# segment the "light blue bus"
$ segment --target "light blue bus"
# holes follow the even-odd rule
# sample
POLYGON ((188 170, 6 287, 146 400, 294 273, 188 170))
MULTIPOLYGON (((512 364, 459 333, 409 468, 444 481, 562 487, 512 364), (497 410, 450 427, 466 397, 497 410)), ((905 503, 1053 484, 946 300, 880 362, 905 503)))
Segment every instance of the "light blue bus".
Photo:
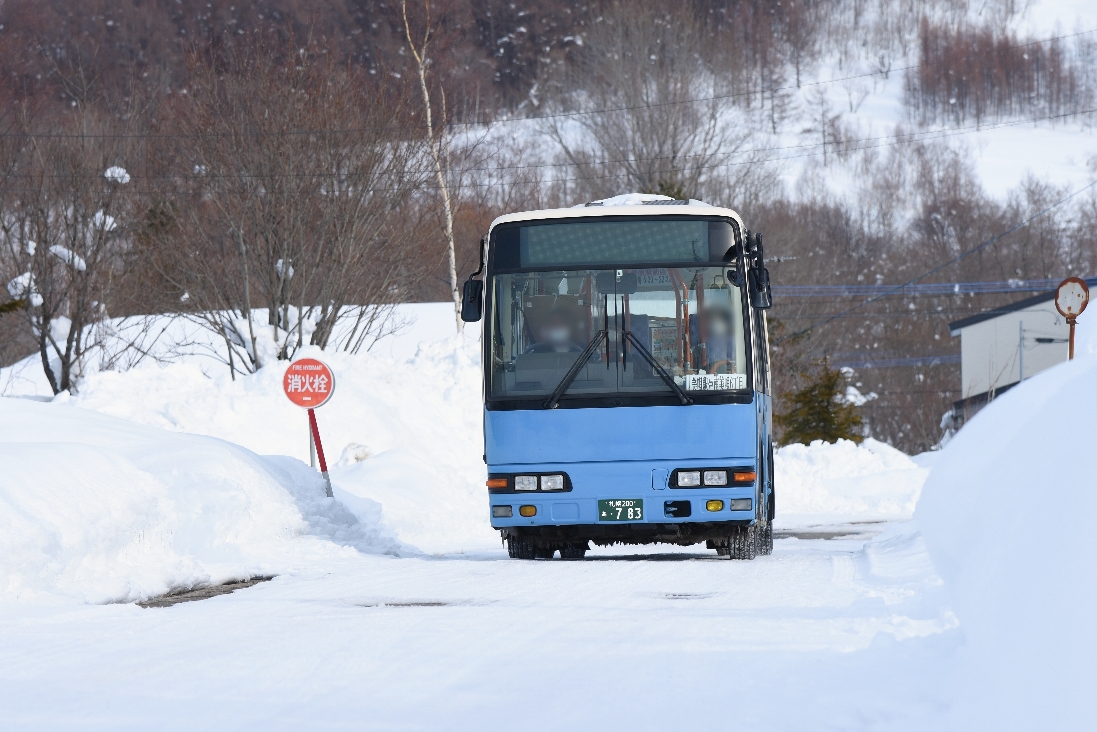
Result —
POLYGON ((495 219, 481 248, 481 267, 464 285, 462 319, 483 322, 484 430, 490 519, 515 559, 582 558, 591 544, 705 543, 720 555, 743 560, 771 552, 775 508, 767 332, 764 311, 771 303, 769 276, 763 261, 761 235, 749 232, 735 211, 691 201, 633 194, 572 208, 515 213, 495 219))

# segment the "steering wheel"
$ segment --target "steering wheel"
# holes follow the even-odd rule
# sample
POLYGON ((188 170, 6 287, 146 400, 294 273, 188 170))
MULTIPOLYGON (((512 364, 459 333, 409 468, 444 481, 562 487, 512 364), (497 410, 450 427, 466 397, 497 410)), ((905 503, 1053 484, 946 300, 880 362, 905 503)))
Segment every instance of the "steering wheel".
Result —
POLYGON ((523 355, 537 353, 581 353, 584 349, 574 342, 568 342, 566 351, 559 351, 557 345, 549 342, 539 342, 531 345, 523 351, 523 355))
POLYGON ((729 373, 733 371, 733 365, 731 360, 727 359, 723 359, 713 363, 709 366, 708 373, 715 373, 718 368, 722 366, 726 366, 729 373))

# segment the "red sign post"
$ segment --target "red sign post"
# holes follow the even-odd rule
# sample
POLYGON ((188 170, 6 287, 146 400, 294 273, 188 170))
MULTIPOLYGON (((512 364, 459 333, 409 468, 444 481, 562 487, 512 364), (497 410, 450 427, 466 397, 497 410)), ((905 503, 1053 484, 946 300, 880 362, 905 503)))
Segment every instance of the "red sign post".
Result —
POLYGON ((1069 327, 1069 340, 1068 357, 1071 361, 1074 355, 1075 329, 1077 318, 1086 308, 1089 298, 1089 290, 1084 280, 1076 277, 1071 277, 1064 280, 1057 289, 1055 300, 1055 306, 1059 313, 1064 316, 1069 327))
POLYGON ((291 363, 284 374, 283 384, 284 392, 291 402, 308 410, 310 437, 310 446, 315 445, 322 474, 326 483, 326 495, 333 498, 331 483, 317 425, 314 409, 326 403, 334 392, 335 384, 334 375, 327 365, 315 359, 304 358, 291 363))

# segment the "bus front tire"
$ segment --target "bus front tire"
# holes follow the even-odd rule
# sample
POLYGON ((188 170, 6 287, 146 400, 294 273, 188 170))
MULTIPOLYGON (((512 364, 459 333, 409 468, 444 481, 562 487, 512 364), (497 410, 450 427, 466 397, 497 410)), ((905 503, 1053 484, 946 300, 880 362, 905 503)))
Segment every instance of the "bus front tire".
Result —
POLYGON ((533 545, 526 539, 518 537, 508 536, 506 540, 509 558, 518 559, 527 559, 531 560, 535 558, 535 551, 533 545))
POLYGON ((756 526, 739 527, 729 538, 728 545, 728 554, 732 560, 752 560, 758 555, 759 533, 756 526))
POLYGON ((583 559, 589 547, 588 543, 584 541, 579 543, 567 543, 560 551, 561 559, 583 559))

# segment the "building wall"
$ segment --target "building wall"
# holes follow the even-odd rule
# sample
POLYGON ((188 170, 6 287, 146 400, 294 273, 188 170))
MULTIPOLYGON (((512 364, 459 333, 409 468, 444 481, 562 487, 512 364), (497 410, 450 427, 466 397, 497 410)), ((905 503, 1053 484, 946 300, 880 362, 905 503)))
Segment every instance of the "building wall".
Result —
POLYGON ((1054 303, 1049 300, 1024 309, 1004 314, 961 329, 962 373, 962 398, 968 398, 1018 382, 1020 377, 1019 341, 1021 323, 1024 328, 1024 375, 1026 379, 1067 359, 1068 343, 1039 344, 1035 338, 1067 339, 1069 330, 1064 319, 1055 309, 1054 303))

